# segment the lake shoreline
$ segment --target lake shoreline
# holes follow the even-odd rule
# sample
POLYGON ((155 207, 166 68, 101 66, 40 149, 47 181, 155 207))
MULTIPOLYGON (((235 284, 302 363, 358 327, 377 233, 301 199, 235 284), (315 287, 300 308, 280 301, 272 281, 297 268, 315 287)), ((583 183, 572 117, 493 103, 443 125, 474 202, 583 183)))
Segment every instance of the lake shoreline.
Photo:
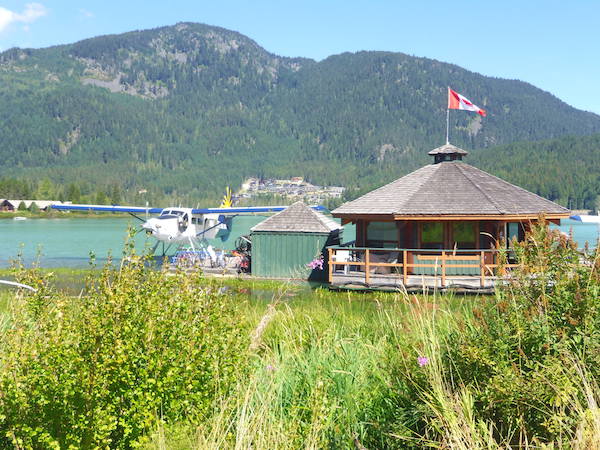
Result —
POLYGON ((0 220, 13 220, 17 217, 24 217, 28 219, 63 219, 84 218, 95 219, 126 218, 133 217, 126 213, 107 213, 85 212, 77 213, 79 212, 41 212, 33 213, 29 211, 17 211, 15 212, 4 212, 0 213, 0 220))

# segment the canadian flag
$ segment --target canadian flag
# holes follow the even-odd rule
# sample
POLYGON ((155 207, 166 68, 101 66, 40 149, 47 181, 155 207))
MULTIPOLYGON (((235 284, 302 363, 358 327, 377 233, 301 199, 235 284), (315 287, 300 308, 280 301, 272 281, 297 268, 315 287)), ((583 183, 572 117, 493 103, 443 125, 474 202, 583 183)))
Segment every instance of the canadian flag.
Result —
POLYGON ((455 109, 471 111, 476 112, 485 118, 486 115, 486 111, 473 104, 472 102, 465 97, 449 88, 448 89, 448 109, 455 109))

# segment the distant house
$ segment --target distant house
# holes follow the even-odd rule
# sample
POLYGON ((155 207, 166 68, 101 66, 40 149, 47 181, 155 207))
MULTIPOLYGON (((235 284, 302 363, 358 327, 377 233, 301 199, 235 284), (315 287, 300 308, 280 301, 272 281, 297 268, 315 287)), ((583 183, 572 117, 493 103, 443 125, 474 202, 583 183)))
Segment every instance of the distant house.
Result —
POLYGON ((20 201, 17 202, 19 203, 15 203, 16 201, 15 200, 1 199, 0 200, 0 211, 5 212, 11 212, 15 211, 18 207, 20 203, 20 201))
POLYGON ((0 211, 5 212, 12 212, 17 211, 22 202, 24 204, 26 209, 29 209, 34 202, 40 210, 47 210, 50 205, 57 204, 62 204, 62 201, 53 200, 55 201, 47 200, 30 200, 8 199, 2 199, 0 202, 0 211))

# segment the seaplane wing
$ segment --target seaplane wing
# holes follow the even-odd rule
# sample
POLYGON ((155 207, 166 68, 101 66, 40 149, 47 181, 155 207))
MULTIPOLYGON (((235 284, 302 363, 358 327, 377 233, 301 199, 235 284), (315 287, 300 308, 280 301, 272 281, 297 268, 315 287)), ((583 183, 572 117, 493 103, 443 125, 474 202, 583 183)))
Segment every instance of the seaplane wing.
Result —
MULTIPOLYGON (((160 214, 163 210, 171 208, 140 207, 132 206, 79 204, 56 204, 51 206, 53 209, 67 211, 86 211, 109 212, 139 213, 160 214)), ((288 206, 259 206, 257 207, 237 207, 215 208, 195 208, 191 210, 191 214, 216 214, 229 215, 278 212, 283 210, 288 206)), ((326 208, 322 206, 312 206, 312 208, 318 211, 322 211, 326 208)))
MULTIPOLYGON (((192 209, 192 214, 214 214, 231 215, 261 213, 279 212, 287 208, 287 206, 261 206, 257 207, 238 207, 216 208, 208 208, 192 209)), ((318 211, 322 211, 326 208, 322 206, 312 206, 312 208, 318 211)))
POLYGON ((163 208, 152 208, 146 207, 107 205, 77 204, 55 204, 50 206, 53 209, 67 211, 87 211, 110 212, 140 213, 159 214, 162 212, 163 208))

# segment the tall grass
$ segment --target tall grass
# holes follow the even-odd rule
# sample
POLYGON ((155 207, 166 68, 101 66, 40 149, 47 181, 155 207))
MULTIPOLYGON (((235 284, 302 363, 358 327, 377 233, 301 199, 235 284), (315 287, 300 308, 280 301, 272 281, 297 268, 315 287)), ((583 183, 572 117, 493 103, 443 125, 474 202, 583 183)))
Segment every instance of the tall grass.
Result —
POLYGON ((311 300, 296 298, 283 303, 280 296, 271 306, 262 304, 264 316, 258 315, 255 304, 250 309, 263 340, 253 348, 248 375, 239 381, 233 395, 222 398, 210 420, 173 431, 163 427, 149 445, 165 448, 179 441, 183 448, 455 448, 464 449, 519 448, 599 448, 600 422, 598 375, 598 318, 599 286, 597 257, 583 261, 571 245, 540 227, 517 252, 524 269, 513 273, 511 282, 499 289, 495 297, 412 296, 401 294, 356 295, 316 291, 311 300))
POLYGON ((404 293, 336 293, 324 289, 308 290, 292 285, 251 282, 208 281, 201 277, 167 276, 135 264, 101 274, 81 296, 71 297, 55 292, 38 279, 41 295, 10 299, 9 320, 0 336, 0 383, 0 425, 5 441, 18 446, 44 448, 66 444, 78 446, 91 443, 124 448, 135 446, 163 449, 396 448, 597 448, 600 437, 600 390, 597 382, 600 368, 600 280, 597 254, 585 260, 565 241, 540 227, 515 251, 523 265, 493 297, 438 295, 415 296, 404 293), (82 343, 93 343, 102 340, 101 364, 91 364, 82 343), (97 415, 90 416, 81 397, 93 400, 97 415), (91 372, 101 374, 103 383, 73 382, 88 379, 91 372), (64 434, 68 424, 78 425, 74 432, 64 434), (111 357, 118 354, 120 363, 113 365, 111 357), (71 373, 54 379, 51 373, 71 373))

